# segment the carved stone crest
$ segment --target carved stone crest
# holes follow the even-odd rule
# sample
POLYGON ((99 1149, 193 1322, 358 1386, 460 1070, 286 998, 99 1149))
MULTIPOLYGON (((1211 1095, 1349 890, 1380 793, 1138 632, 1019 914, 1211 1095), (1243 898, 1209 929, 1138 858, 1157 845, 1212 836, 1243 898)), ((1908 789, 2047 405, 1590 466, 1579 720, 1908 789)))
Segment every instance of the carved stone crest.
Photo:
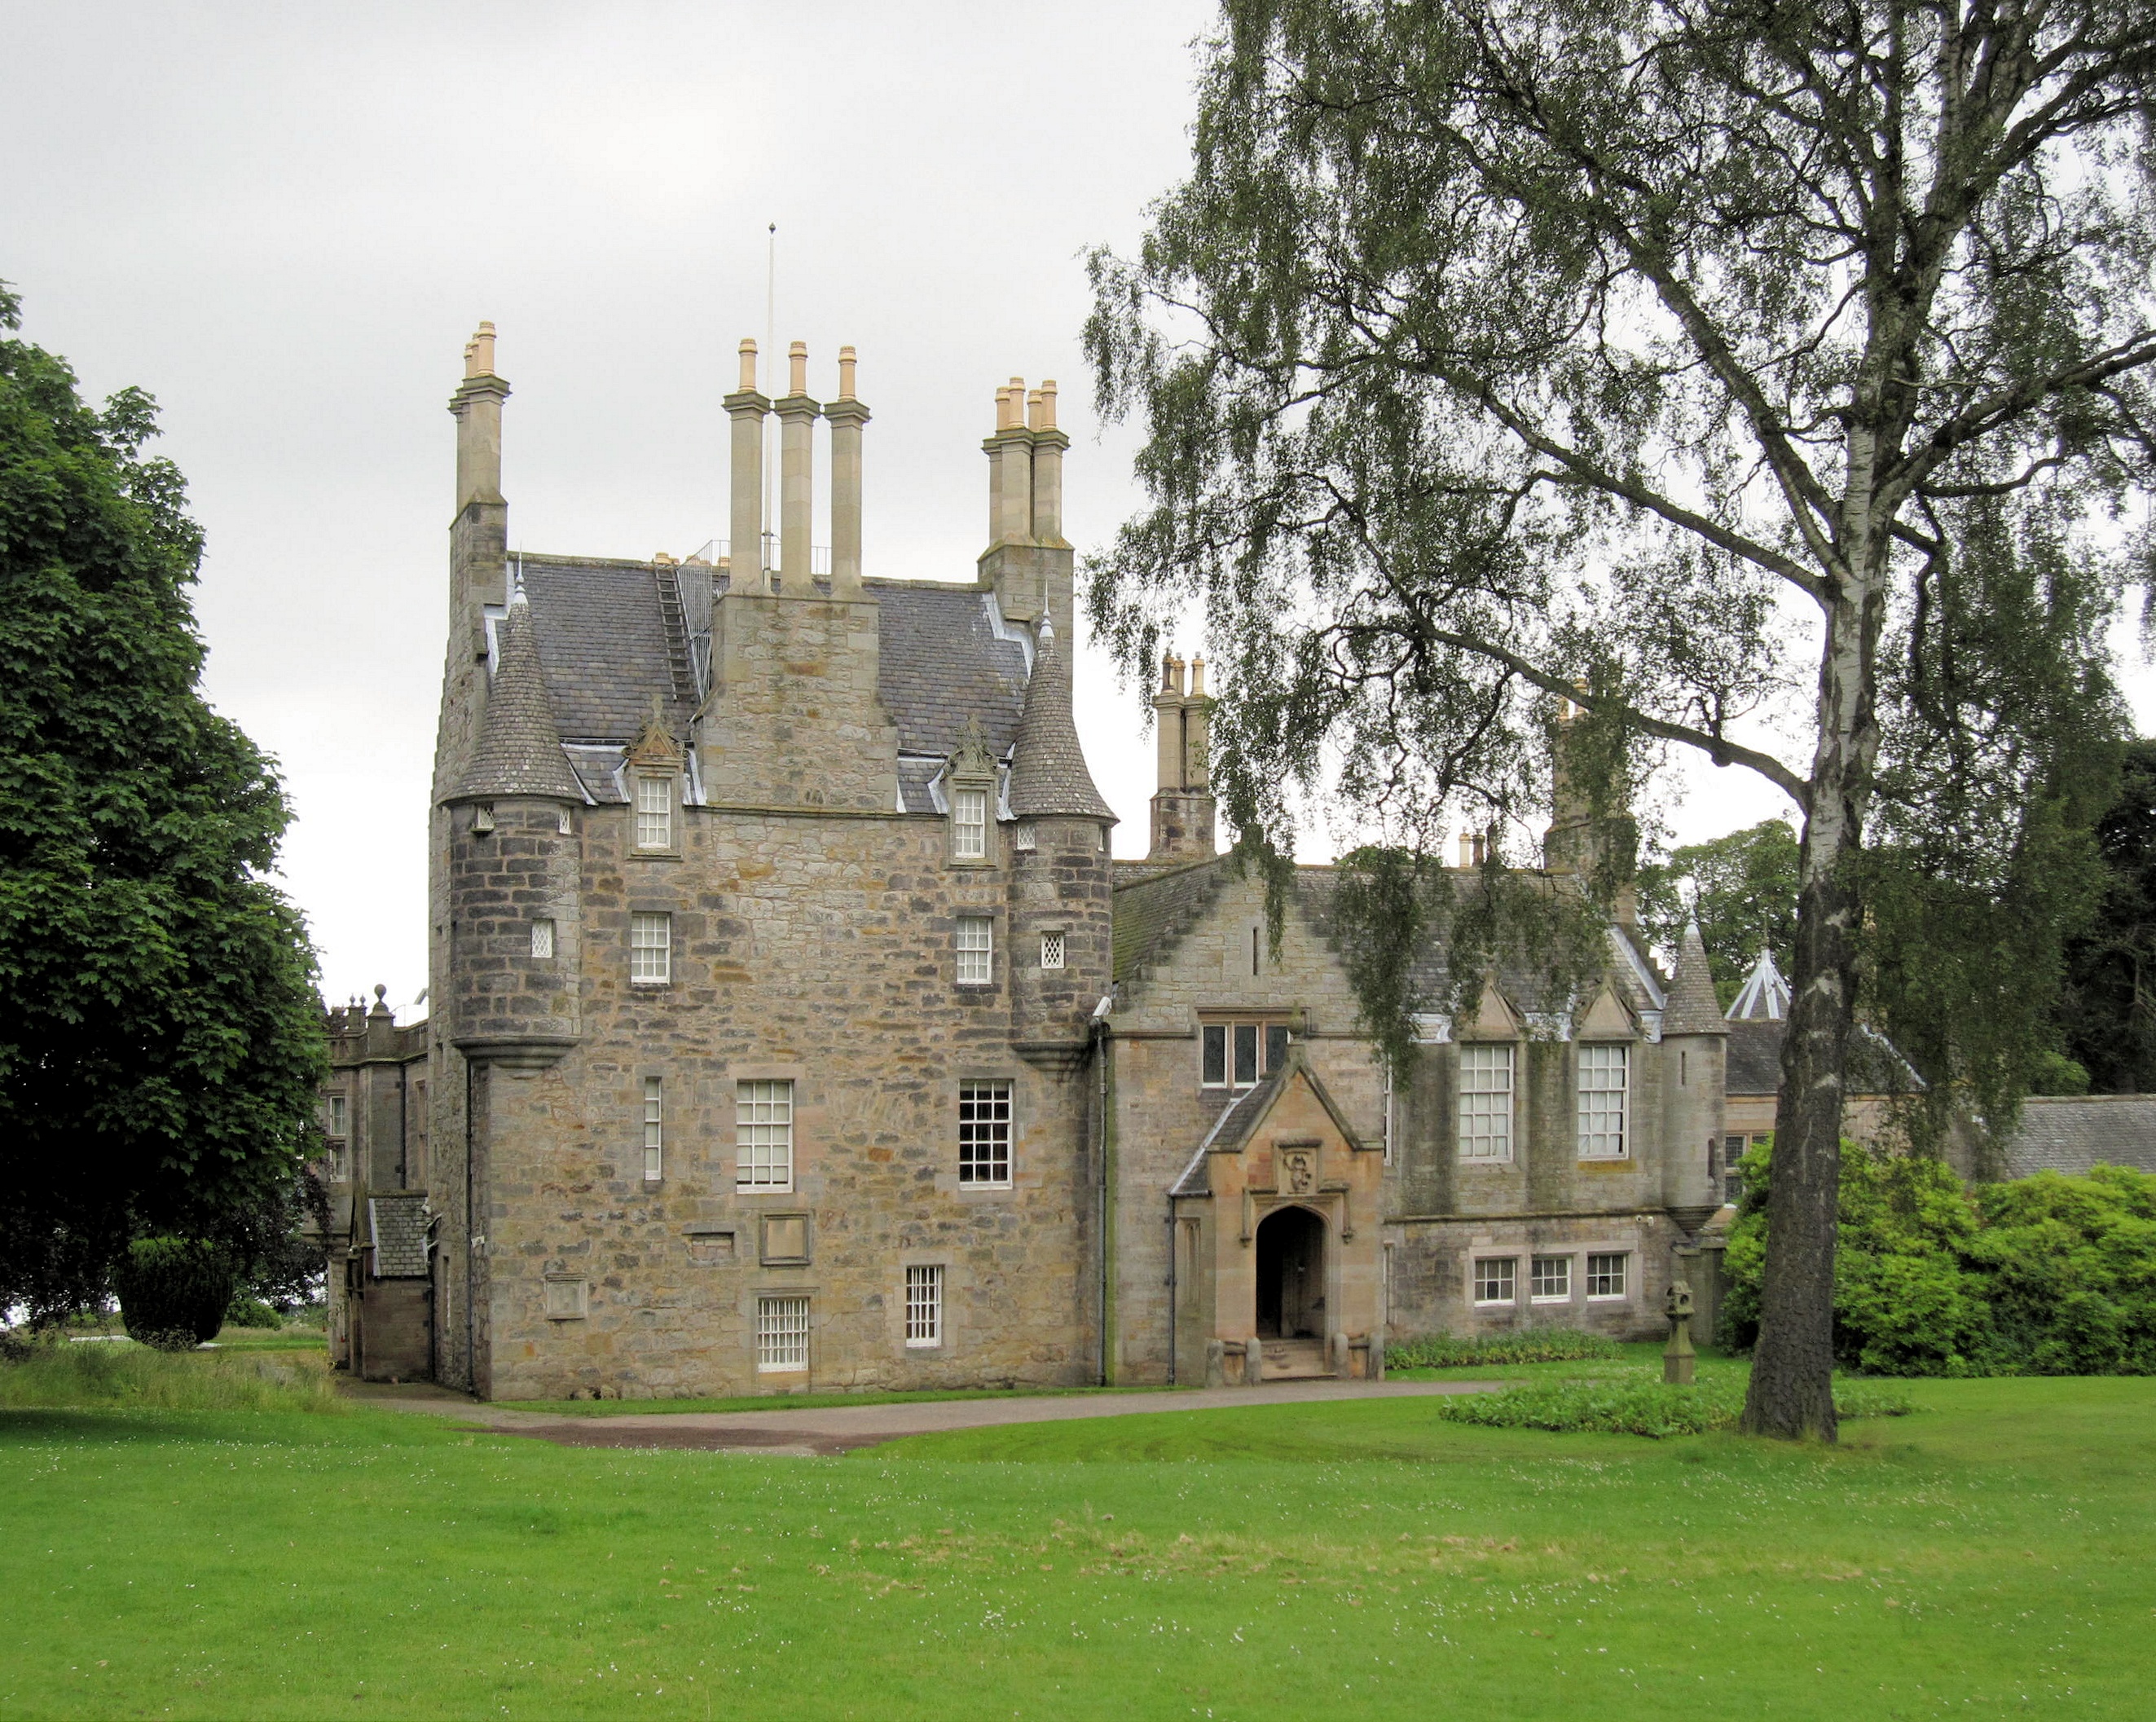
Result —
POLYGON ((1318 1188, 1320 1168, 1320 1148, 1317 1143, 1301 1142, 1276 1145, 1276 1189, 1282 1195, 1306 1195, 1314 1193, 1318 1188))

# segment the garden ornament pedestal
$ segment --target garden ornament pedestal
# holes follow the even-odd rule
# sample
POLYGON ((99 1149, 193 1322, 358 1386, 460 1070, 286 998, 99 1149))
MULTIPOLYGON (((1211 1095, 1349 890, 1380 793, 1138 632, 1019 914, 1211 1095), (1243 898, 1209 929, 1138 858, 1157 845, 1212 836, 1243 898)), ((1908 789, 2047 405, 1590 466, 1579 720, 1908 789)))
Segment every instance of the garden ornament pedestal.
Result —
POLYGON ((1665 1298, 1665 1313, 1670 1323, 1670 1337, 1664 1353, 1665 1384, 1689 1385, 1695 1380, 1696 1354, 1690 1333, 1693 1302, 1691 1288, 1686 1280, 1673 1280, 1665 1298))

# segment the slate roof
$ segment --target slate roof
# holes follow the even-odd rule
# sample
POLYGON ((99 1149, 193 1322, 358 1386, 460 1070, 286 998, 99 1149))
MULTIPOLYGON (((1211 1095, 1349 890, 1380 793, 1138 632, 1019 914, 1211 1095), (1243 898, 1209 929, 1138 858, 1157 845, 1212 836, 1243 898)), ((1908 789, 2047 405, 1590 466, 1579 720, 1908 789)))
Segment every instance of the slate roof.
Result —
MULTIPOLYGON (((1788 1026, 1786 1019, 1749 1018, 1727 1020, 1725 1092, 1731 1095, 1771 1095, 1779 1092, 1780 1052, 1788 1026)), ((1879 1096, 1919 1092, 1924 1085, 1902 1057, 1884 1037, 1860 1024, 1852 1036, 1845 1091, 1850 1096, 1879 1096)))
POLYGON ((1124 883, 1120 864, 1113 873, 1112 977, 1118 984, 1164 951, 1204 913, 1226 875, 1229 858, 1221 856, 1152 871, 1133 882, 1124 883))
POLYGON ((373 1247, 372 1274, 377 1278, 424 1277, 428 1276, 427 1196, 424 1191, 403 1191, 372 1196, 368 1199, 368 1243, 373 1247))
POLYGON ((585 798, 564 754, 548 702, 548 691, 533 636, 531 610, 521 589, 512 596, 499 629, 497 663, 488 691, 480 736, 472 757, 454 793, 458 797, 532 795, 582 802, 585 798))
POLYGON ((1663 1035, 1727 1035, 1729 1031, 1715 992, 1707 956, 1697 921, 1688 921, 1682 936, 1676 971, 1668 991, 1662 1030, 1663 1035))
POLYGON ((2024 1103, 2020 1123, 2005 1149, 2005 1172, 2009 1178, 2024 1178, 2047 1169, 2071 1175, 2083 1174, 2097 1164, 2128 1166, 2156 1175, 2156 1096, 2031 1097, 2024 1103))
POLYGON ((1050 625, 1044 622, 1034 672, 1028 686, 1013 756, 1008 795, 1009 810, 1018 819, 1040 815, 1080 815, 1115 823, 1115 814, 1099 794, 1088 770, 1073 722, 1071 680, 1066 657, 1050 625))
POLYGON ((969 717, 978 721, 990 754, 1003 758, 1017 738, 1029 676, 1026 645, 1014 635, 999 638, 992 622, 988 595, 973 585, 868 581, 863 583, 880 604, 880 695, 899 732, 901 753, 946 758, 959 748, 969 717))
MULTIPOLYGON (((531 603, 559 734, 565 742, 629 743, 649 713, 654 692, 675 708, 675 681, 655 570, 650 564, 591 558, 525 557, 513 560, 531 603)), ((670 717, 685 718, 686 713, 670 709, 670 717)))
POLYGON ((1213 1152, 1231 1152, 1243 1148, 1293 1075, 1300 1072, 1352 1151, 1361 1148, 1359 1140, 1316 1072, 1311 1068, 1299 1049, 1292 1044, 1288 1061, 1257 1085, 1235 1098, 1222 1112, 1169 1191, 1173 1195, 1206 1195, 1210 1184, 1204 1170, 1206 1155, 1213 1152))

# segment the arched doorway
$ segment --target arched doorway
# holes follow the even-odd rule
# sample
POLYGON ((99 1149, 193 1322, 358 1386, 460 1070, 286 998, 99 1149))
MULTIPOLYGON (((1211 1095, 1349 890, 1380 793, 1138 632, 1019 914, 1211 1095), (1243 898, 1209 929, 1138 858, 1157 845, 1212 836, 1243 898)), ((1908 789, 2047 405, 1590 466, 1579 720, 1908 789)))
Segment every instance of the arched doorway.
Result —
POLYGON ((1325 1225, 1319 1216, 1306 1208, 1291 1206, 1276 1211, 1260 1222, 1256 1233, 1256 1332, 1261 1339, 1325 1339, 1325 1225))

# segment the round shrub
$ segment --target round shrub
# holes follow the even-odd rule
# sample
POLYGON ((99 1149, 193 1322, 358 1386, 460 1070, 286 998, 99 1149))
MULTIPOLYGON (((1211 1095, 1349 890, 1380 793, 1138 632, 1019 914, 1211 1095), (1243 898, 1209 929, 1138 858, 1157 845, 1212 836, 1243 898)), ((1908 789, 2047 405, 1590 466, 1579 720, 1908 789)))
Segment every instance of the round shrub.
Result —
POLYGON ((126 1332, 139 1343, 164 1349, 183 1349, 214 1338, 233 1300, 234 1274, 228 1258, 214 1247, 198 1240, 163 1237, 135 1241, 113 1276, 126 1332))
POLYGON ((234 1296, 224 1315, 225 1324, 233 1327, 259 1329, 280 1329, 284 1324, 283 1318, 274 1308, 261 1299, 241 1293, 234 1296))

